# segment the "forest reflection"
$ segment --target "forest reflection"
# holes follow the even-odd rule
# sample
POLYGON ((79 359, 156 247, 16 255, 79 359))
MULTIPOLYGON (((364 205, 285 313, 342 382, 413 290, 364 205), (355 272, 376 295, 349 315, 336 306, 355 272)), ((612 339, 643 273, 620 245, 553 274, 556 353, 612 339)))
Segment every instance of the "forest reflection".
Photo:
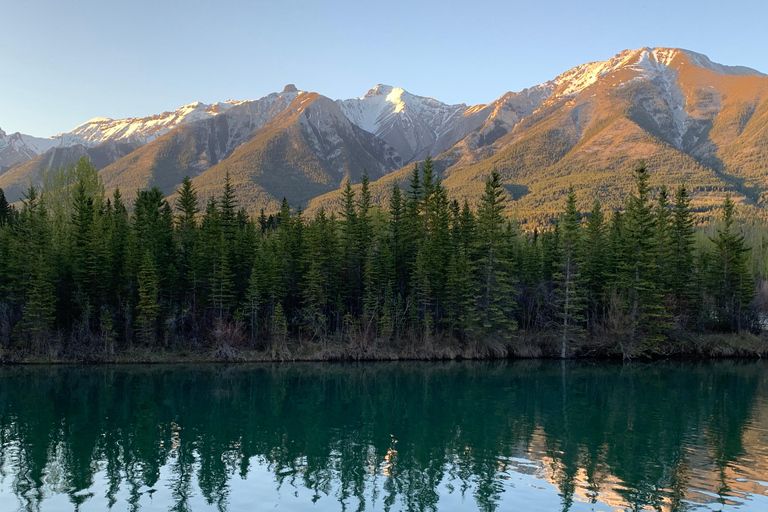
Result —
POLYGON ((0 367, 0 488, 11 493, 19 510, 75 510, 99 498, 110 508, 136 510, 145 507, 144 497, 163 489, 162 510, 191 511, 194 497, 219 510, 240 510, 232 502, 243 481, 297 496, 298 504, 334 510, 435 510, 447 494, 461 495, 466 506, 489 511, 514 503, 521 490, 513 482, 522 477, 550 484, 556 506, 567 511, 579 503, 597 502, 631 510, 684 510, 702 504, 737 504, 756 497, 767 498, 759 475, 768 475, 766 363, 749 362, 620 364, 572 362, 526 361, 509 363, 420 363, 71 367, 0 367))

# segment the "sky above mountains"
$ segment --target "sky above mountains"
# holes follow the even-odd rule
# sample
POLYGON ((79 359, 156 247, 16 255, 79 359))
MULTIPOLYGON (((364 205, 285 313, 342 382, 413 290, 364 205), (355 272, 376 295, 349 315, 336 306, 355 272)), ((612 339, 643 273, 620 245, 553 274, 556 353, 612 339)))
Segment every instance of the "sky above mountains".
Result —
POLYGON ((0 37, 0 128, 43 137, 66 131, 91 118, 142 116, 170 110, 194 101, 213 102, 229 99, 255 99, 282 89, 286 82, 336 99, 361 96, 377 83, 387 83, 450 103, 488 103, 510 89, 515 91, 541 83, 578 64, 607 59, 623 49, 647 46, 684 47, 707 55, 717 63, 748 66, 768 73, 768 35, 763 25, 768 15, 768 3, 742 0, 718 1, 641 0, 633 3, 598 0, 548 2, 479 0, 468 2, 389 1, 385 2, 233 1, 206 2, 194 0, 113 2, 31 0, 24 2, 0 1, 3 20, 0 37))

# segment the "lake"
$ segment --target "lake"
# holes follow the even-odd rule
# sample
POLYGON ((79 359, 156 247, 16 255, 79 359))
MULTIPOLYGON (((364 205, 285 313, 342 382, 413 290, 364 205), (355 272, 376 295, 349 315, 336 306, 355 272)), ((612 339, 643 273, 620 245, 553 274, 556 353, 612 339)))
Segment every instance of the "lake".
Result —
POLYGON ((0 511, 127 511, 285 510, 296 511, 622 510, 768 510, 768 362, 730 360, 710 362, 611 363, 575 361, 336 363, 140 366, 72 366, 0 367, 0 511))

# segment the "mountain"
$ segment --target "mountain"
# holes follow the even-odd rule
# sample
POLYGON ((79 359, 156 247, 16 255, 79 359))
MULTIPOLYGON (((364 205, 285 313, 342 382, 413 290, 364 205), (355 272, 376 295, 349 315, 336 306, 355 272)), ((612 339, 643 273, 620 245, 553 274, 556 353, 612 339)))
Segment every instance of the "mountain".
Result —
POLYGON ((82 156, 88 156, 101 172, 108 190, 120 187, 129 198, 137 189, 157 185, 167 193, 173 192, 184 175, 195 176, 228 155, 240 144, 248 139, 254 131, 289 105, 299 93, 294 86, 287 86, 283 93, 273 93, 258 100, 221 103, 210 105, 198 103, 182 107, 173 112, 149 117, 114 121, 105 119, 92 120, 57 138, 61 143, 71 145, 51 149, 44 153, 0 176, 0 188, 4 188, 10 201, 19 200, 29 183, 36 183, 41 168, 72 163, 82 156))
POLYGON ((191 175, 204 196, 218 192, 228 172, 244 205, 254 212, 275 209, 284 196, 295 206, 337 208, 344 178, 358 184, 364 169, 370 174, 374 197, 385 201, 394 182, 406 183, 413 164, 430 155, 452 196, 475 203, 481 195, 485 178, 495 168, 501 173, 512 209, 523 223, 538 224, 549 222, 560 210, 569 185, 577 189, 581 209, 587 209, 596 197, 609 207, 620 207, 633 188, 632 169, 639 158, 648 162, 654 181, 674 186, 685 181, 700 212, 712 211, 729 189, 751 209, 768 203, 768 76, 750 68, 717 64, 702 54, 675 48, 643 48, 621 52, 607 60, 579 65, 546 82, 517 92, 508 92, 491 103, 472 106, 447 104, 380 83, 361 98, 334 101, 317 93, 299 91, 293 85, 257 100, 205 104, 195 103, 155 116, 117 120, 97 118, 47 140, 0 131, 0 172, 0 185, 11 200, 17 200, 28 183, 36 180, 42 167, 67 163, 87 154, 100 169, 107 189, 119 187, 129 198, 139 187, 158 186, 167 194, 173 193, 184 175, 191 175))
MULTIPOLYGON (((610 207, 619 207, 633 186, 631 170, 638 159, 646 159, 656 182, 675 186, 683 181, 694 193, 694 206, 705 211, 721 201, 724 189, 734 190, 750 205, 764 205, 768 181, 768 77, 750 68, 720 65, 695 52, 671 48, 645 48, 621 52, 609 60, 580 65, 543 84, 518 93, 508 93, 495 102, 500 113, 492 114, 483 126, 434 159, 452 196, 475 202, 482 192, 484 179, 495 168, 500 172, 509 193, 510 205, 522 222, 538 224, 558 214, 569 186, 574 186, 585 210, 596 197, 610 207)), ((374 195, 384 199, 395 180, 405 184, 411 168, 405 168, 374 184, 374 195)), ((339 192, 315 199, 309 208, 337 205, 339 192)))
POLYGON ((289 107, 301 93, 293 85, 289 85, 280 93, 273 93, 258 100, 240 102, 218 115, 184 124, 143 146, 136 151, 104 168, 101 173, 108 190, 120 187, 129 197, 138 189, 157 185, 166 194, 173 193, 185 175, 194 177, 230 156, 238 146, 249 140, 259 128, 289 107))
POLYGON ((136 143, 124 142, 116 142, 111 140, 90 148, 81 144, 65 147, 54 147, 35 157, 11 168, 0 176, 0 185, 9 201, 13 202, 21 200, 31 184, 37 186, 41 183, 41 174, 44 169, 54 168, 74 163, 83 156, 88 157, 95 166, 100 169, 121 158, 135 151, 138 147, 136 143))
POLYGON ((48 139, 35 137, 21 134, 17 132, 9 135, 0 128, 0 174, 15 166, 39 155, 45 151, 56 146, 59 141, 53 138, 48 139))
POLYGON ((365 131, 372 133, 384 140, 396 150, 405 163, 423 159, 429 154, 435 155, 447 150, 471 132, 477 129, 487 120, 490 108, 484 105, 479 107, 468 107, 464 104, 448 105, 434 99, 413 95, 400 88, 379 84, 369 91, 364 97, 337 101, 341 109, 350 120, 365 131))
POLYGON ((274 212, 284 196, 292 206, 305 205, 314 197, 339 188, 347 176, 354 182, 359 182, 365 169, 373 181, 402 166, 402 160, 394 149, 381 139, 357 126, 346 117, 336 102, 319 94, 301 92, 288 107, 253 134, 249 141, 238 147, 229 158, 223 160, 192 180, 202 197, 219 194, 226 175, 229 175, 242 206, 253 212, 263 209, 274 212))
POLYGON ((160 114, 144 117, 135 117, 115 120, 108 118, 95 118, 80 125, 70 131, 56 136, 62 141, 61 146, 71 146, 80 144, 89 147, 98 145, 108 141, 125 142, 142 145, 150 142, 179 126, 201 120, 209 119, 226 112, 232 108, 243 103, 230 100, 226 102, 208 105, 200 102, 194 102, 179 108, 172 112, 164 112, 160 114))
MULTIPOLYGON (((0 128, 0 174, 11 167, 21 164, 55 148, 69 148, 77 146, 92 148, 110 141, 125 144, 130 144, 135 148, 152 141, 180 125, 216 116, 241 103, 231 100, 226 102, 209 105, 198 102, 183 106, 173 111, 145 117, 136 117, 116 120, 108 118, 95 118, 80 125, 69 131, 47 138, 42 138, 16 133, 9 136, 0 128)), ((62 155, 70 153, 66 151, 56 156, 48 156, 47 161, 61 161, 62 155)), ((85 153, 81 149, 71 153, 85 153)))

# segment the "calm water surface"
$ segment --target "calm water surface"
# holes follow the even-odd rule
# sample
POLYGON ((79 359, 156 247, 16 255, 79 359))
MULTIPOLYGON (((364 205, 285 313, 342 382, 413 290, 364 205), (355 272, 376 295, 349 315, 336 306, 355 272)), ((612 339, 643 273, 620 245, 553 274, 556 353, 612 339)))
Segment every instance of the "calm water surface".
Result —
POLYGON ((552 510, 721 510, 768 511, 768 364, 764 362, 664 363, 623 365, 602 363, 529 361, 508 363, 411 363, 132 367, 0 367, 0 511, 210 510, 367 511, 552 510))

